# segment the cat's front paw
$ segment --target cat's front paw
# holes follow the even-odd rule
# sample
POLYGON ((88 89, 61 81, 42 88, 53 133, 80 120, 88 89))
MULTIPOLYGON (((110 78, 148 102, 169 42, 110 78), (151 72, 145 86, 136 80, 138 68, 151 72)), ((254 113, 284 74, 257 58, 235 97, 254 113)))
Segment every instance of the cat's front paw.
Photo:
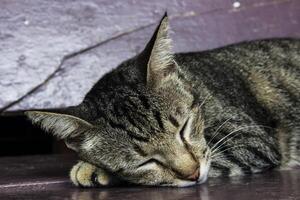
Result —
POLYGON ((109 174, 104 170, 93 165, 83 161, 79 161, 76 165, 73 166, 70 173, 70 177, 72 181, 76 186, 89 187, 109 186, 115 184, 116 184, 117 181, 109 174))

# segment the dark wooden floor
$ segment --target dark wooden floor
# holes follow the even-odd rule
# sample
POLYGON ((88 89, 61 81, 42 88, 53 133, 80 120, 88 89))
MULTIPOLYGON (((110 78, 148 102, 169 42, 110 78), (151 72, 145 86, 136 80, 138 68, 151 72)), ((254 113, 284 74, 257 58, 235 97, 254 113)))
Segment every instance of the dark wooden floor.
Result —
POLYGON ((68 177, 68 171, 77 158, 71 156, 33 156, 29 157, 0 158, 0 200, 18 199, 27 200, 49 200, 70 199, 74 200, 115 199, 153 199, 158 200, 162 199, 167 200, 187 199, 192 200, 196 199, 209 200, 241 199, 246 200, 266 200, 283 199, 293 200, 300 199, 300 170, 295 169, 290 171, 273 172, 247 177, 237 177, 230 179, 211 179, 205 184, 193 187, 181 188, 134 187, 96 188, 91 189, 77 188, 70 183, 68 177))

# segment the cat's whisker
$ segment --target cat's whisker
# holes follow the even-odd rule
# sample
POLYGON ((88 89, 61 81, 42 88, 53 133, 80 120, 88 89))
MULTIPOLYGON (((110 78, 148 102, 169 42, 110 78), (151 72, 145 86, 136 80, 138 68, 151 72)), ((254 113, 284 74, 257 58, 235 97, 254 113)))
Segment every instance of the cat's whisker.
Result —
POLYGON ((227 140, 224 140, 220 145, 215 147, 212 151, 212 153, 214 153, 219 150, 220 150, 225 146, 223 145, 227 145, 225 144, 230 141, 236 137, 237 136, 243 133, 244 132, 241 132, 237 133, 238 134, 232 136, 232 137, 227 138, 227 140))
POLYGON ((205 105, 203 104, 206 103, 207 99, 208 101, 212 96, 213 95, 210 94, 206 95, 206 96, 202 102, 199 106, 199 109, 203 107, 201 106, 205 105))
POLYGON ((214 145, 211 149, 211 152, 214 153, 216 151, 221 147, 227 142, 234 137, 238 135, 238 134, 235 135, 231 137, 230 136, 233 134, 246 128, 247 128, 249 127, 244 127, 242 128, 236 129, 223 137, 215 144, 214 145), (227 137, 228 139, 224 142, 221 141, 224 141, 227 137), (228 138, 229 136, 231 138, 228 138))
MULTIPOLYGON (((221 144, 213 149, 211 149, 212 153, 213 153, 218 150, 222 148, 227 142, 231 140, 235 137, 242 133, 244 132, 242 132, 240 133, 235 135, 222 142, 221 144)), ((273 129, 272 127, 261 125, 254 125, 250 126, 245 126, 240 129, 255 127, 260 127, 273 129)), ((253 132, 256 132, 254 129, 253 132)))
MULTIPOLYGON (((223 147, 225 146, 220 146, 219 148, 214 150, 211 155, 215 155, 216 153, 220 153, 219 152, 224 150, 223 147)), ((237 144, 234 144, 234 148, 236 145, 237 144)), ((233 146, 232 147, 228 147, 228 148, 232 148, 233 146)))
MULTIPOLYGON (((218 146, 211 150, 212 154, 219 150, 221 150, 221 149, 227 142, 231 140, 235 137, 243 133, 244 132, 241 132, 231 137, 224 141, 218 146)), ((246 128, 256 127, 260 127, 271 128, 271 127, 260 125, 254 125, 252 126, 245 126, 235 130, 236 131, 232 131, 235 132, 236 132, 246 128)), ((255 130, 252 131, 256 132, 255 130)), ((221 140, 224 139, 223 137, 221 140)), ((232 132, 230 133, 228 135, 232 133, 232 132)))
POLYGON ((211 158, 213 158, 221 154, 226 151, 231 150, 229 149, 234 149, 242 147, 245 147, 247 145, 238 145, 236 146, 227 148, 221 151, 215 153, 211 155, 211 158))
POLYGON ((227 158, 232 157, 234 157, 233 154, 229 154, 223 155, 225 154, 220 154, 220 155, 213 157, 211 157, 211 160, 215 160, 227 158))
POLYGON ((213 159, 225 157, 234 157, 234 154, 233 153, 229 151, 230 152, 225 153, 227 154, 222 154, 220 153, 219 155, 219 152, 217 156, 216 153, 213 157, 209 157, 213 159))
POLYGON ((224 125, 229 122, 232 118, 233 117, 229 118, 222 123, 216 130, 213 134, 212 137, 207 144, 208 146, 212 141, 219 133, 218 131, 224 127, 222 126, 226 126, 224 125))
POLYGON ((212 153, 223 145, 227 142, 243 132, 241 132, 237 134, 229 139, 225 141, 224 140, 229 137, 233 134, 242 130, 245 129, 256 127, 259 127, 256 125, 252 125, 254 126, 246 126, 236 129, 225 136, 218 141, 211 149, 212 153), (220 144, 220 146, 217 145, 220 144), (222 142, 223 141, 225 142, 222 142))

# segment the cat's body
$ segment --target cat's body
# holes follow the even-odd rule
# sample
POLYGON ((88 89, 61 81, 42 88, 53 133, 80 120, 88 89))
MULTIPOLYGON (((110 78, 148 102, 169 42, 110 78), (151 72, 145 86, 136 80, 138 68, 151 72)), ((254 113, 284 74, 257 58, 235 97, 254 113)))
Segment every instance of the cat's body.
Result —
POLYGON ((300 91, 300 40, 292 39, 278 39, 247 42, 204 52, 179 54, 170 54, 170 41, 167 35, 167 20, 165 16, 151 40, 141 54, 123 63, 117 68, 100 79, 86 96, 83 102, 78 106, 70 108, 66 111, 67 115, 38 112, 27 112, 28 116, 35 122, 66 141, 67 145, 76 151, 84 162, 80 162, 71 170, 71 178, 75 184, 84 186, 113 185, 123 180, 138 184, 183 186, 192 185, 198 182, 204 182, 208 176, 252 174, 272 168, 287 168, 300 164, 300 107, 299 103, 300 91))
MULTIPOLYGON (((180 54, 174 58, 182 68, 188 74, 189 80, 196 92, 204 98, 205 91, 212 97, 201 107, 206 119, 205 127, 207 127, 205 138, 210 141, 213 136, 214 130, 218 128, 219 124, 229 119, 232 119, 222 127, 227 130, 213 138, 212 145, 230 132, 230 124, 234 127, 250 127, 240 131, 240 135, 235 137, 233 141, 225 142, 224 147, 231 147, 239 143, 244 145, 246 140, 255 139, 256 145, 250 144, 246 147, 242 147, 236 152, 232 148, 230 153, 223 152, 224 157, 219 159, 224 159, 234 163, 245 173, 251 173, 259 170, 255 168, 263 169, 280 165, 282 167, 289 167, 300 164, 300 79, 300 40, 284 39, 274 39, 270 40, 265 40, 246 42, 225 47, 205 52, 184 54, 180 54), (271 144, 268 148, 264 149, 262 147, 267 144, 271 144), (261 152, 259 152, 259 142, 261 146, 261 152), (257 139, 258 136, 263 138, 263 140, 257 139)), ((226 174, 230 170, 227 163, 222 165, 220 160, 216 160, 216 165, 223 169, 222 172, 226 174)), ((233 170, 231 173, 235 174, 240 172, 233 170)))

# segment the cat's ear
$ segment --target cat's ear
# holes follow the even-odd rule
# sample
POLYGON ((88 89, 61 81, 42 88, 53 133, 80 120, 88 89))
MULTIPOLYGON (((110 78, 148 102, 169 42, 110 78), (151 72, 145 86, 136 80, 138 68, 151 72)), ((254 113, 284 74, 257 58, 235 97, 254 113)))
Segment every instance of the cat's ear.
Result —
POLYGON ((76 138, 77 138, 85 132, 93 127, 91 124, 79 118, 70 115, 64 114, 55 113, 38 111, 26 111, 25 114, 32 122, 34 124, 36 124, 46 131, 52 133, 52 134, 60 139, 64 139, 67 146, 72 149, 76 151, 77 149, 76 138))
POLYGON ((147 61, 147 66, 146 77, 147 85, 154 86, 158 86, 167 77, 173 74, 176 70, 176 65, 172 51, 172 41, 169 36, 169 22, 168 18, 167 13, 165 13, 154 33, 151 39, 142 53, 143 59, 147 61))

